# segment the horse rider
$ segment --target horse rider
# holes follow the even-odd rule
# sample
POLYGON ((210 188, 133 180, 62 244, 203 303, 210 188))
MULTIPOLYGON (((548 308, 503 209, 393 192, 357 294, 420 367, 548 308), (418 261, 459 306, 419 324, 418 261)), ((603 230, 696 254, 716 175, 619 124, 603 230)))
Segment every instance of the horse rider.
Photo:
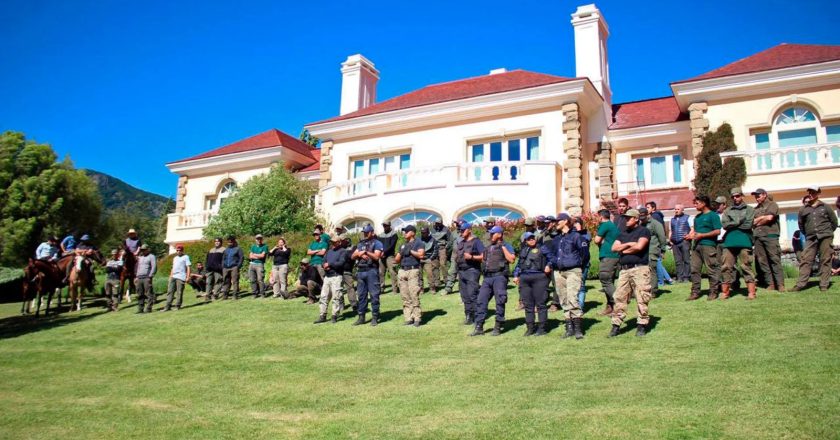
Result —
MULTIPOLYGON (((94 254, 96 247, 91 242, 91 237, 87 234, 82 234, 79 244, 74 246, 74 253, 76 257, 87 257, 94 254)), ((69 277, 72 270, 76 263, 76 259, 74 259, 73 263, 67 265, 64 282, 65 284, 69 282, 69 277)), ((95 285, 95 281, 93 271, 88 267, 91 283, 95 285)), ((84 265, 82 265, 82 270, 86 269, 84 265)))
POLYGON ((135 256, 139 256, 140 246, 142 245, 142 241, 139 237, 135 229, 132 228, 127 231, 127 236, 124 241, 124 248, 130 252, 135 256))
POLYGON ((36 259, 42 261, 55 264, 60 256, 60 250, 58 246, 58 239, 54 236, 50 236, 46 241, 41 243, 37 248, 35 253, 36 259))
POLYGON ((77 243, 76 239, 73 233, 70 233, 61 241, 60 246, 61 254, 62 256, 67 255, 74 253, 77 243))

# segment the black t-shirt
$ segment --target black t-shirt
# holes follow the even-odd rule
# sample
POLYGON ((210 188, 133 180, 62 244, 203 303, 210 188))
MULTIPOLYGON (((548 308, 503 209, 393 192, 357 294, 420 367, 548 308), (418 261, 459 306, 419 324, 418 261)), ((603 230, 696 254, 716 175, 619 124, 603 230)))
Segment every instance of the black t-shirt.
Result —
POLYGON ((639 224, 634 228, 626 231, 619 234, 617 240, 623 244, 633 242, 637 242, 642 238, 647 238, 648 242, 643 251, 633 254, 621 254, 619 258, 619 264, 624 265, 637 264, 647 265, 649 261, 648 254, 651 235, 649 230, 639 224))
POLYGON ((270 254, 273 258, 273 262, 274 266, 283 265, 289 263, 291 253, 291 249, 287 247, 284 251, 278 248, 276 249, 270 254))

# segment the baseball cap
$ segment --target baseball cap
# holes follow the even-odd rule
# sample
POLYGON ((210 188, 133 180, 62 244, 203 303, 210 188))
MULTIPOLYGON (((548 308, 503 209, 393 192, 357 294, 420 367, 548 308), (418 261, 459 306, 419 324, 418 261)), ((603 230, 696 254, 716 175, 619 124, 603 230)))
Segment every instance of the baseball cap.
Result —
POLYGON ((533 217, 529 217, 525 219, 524 224, 526 226, 532 226, 535 224, 535 220, 533 217))
POLYGON ((759 188, 757 189, 750 194, 754 195, 767 194, 767 192, 766 190, 762 188, 759 188))
POLYGON ((538 215, 535 220, 538 222, 544 222, 546 221, 546 217, 542 215, 538 215))
POLYGON ((362 231, 363 233, 367 233, 375 231, 371 224, 367 224, 363 227, 362 231))
POLYGON ((493 226, 489 231, 489 233, 493 234, 498 233, 503 233, 503 228, 500 226, 493 226))
POLYGON ((638 210, 634 209, 628 209, 623 215, 624 217, 628 217, 639 218, 640 214, 638 210))
POLYGON ((525 232, 523 235, 523 240, 527 240, 536 237, 534 236, 536 235, 531 232, 525 232))
POLYGON ((572 218, 566 213, 559 213, 556 218, 557 221, 565 220, 566 221, 570 220, 572 218))
POLYGON ((342 239, 341 235, 337 234, 332 234, 330 237, 330 241, 333 242, 338 242, 342 240, 342 239))
POLYGON ((743 195, 743 192, 741 188, 739 187, 735 187, 730 190, 730 194, 731 196, 738 195, 743 195))
POLYGON ((403 233, 404 232, 416 232, 416 227, 413 225, 408 225, 402 228, 403 233))
POLYGON ((256 234, 255 237, 255 239, 262 239, 263 237, 263 235, 261 234, 256 234))
POLYGON ((177 244, 175 247, 176 250, 184 250, 184 246, 181 244, 177 244))
POLYGON ((391 222, 389 221, 385 221, 381 224, 384 226, 391 226, 391 222))
POLYGON ((303 257, 300 261, 301 264, 308 264, 310 263, 310 259, 306 257, 304 259, 303 257))
POLYGON ((459 231, 464 231, 468 229, 471 229, 472 225, 469 222, 463 221, 459 224, 459 228, 458 226, 459 231))
POLYGON ((640 215, 647 215, 649 212, 647 208, 646 207, 642 207, 638 209, 640 215))
POLYGON ((724 196, 718 196, 715 200, 716 203, 720 204, 724 204, 728 201, 727 200, 724 196))
POLYGON ((812 185, 806 188, 808 191, 821 192, 820 186, 812 185))
POLYGON ((556 222, 557 220, 554 216, 548 215, 550 216, 546 216, 545 219, 546 222, 556 222))
POLYGON ((136 233, 136 230, 132 228, 131 227, 128 231, 128 234, 136 233))

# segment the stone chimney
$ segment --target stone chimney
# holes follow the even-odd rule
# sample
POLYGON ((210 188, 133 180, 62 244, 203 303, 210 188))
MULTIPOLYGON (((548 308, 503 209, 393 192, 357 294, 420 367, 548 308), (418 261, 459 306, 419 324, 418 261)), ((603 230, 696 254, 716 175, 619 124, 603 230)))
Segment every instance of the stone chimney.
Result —
POLYGON ((572 16, 571 22, 574 28, 576 72, 576 77, 588 77, 604 99, 607 109, 611 104, 611 92, 609 80, 609 68, 607 50, 607 40, 609 36, 609 32, 607 24, 599 9, 593 4, 579 6, 572 16))
POLYGON ((379 77, 379 73, 375 68, 373 63, 360 54, 348 56, 346 61, 342 63, 342 85, 341 92, 340 115, 344 115, 367 107, 375 103, 376 95, 376 88, 379 77))

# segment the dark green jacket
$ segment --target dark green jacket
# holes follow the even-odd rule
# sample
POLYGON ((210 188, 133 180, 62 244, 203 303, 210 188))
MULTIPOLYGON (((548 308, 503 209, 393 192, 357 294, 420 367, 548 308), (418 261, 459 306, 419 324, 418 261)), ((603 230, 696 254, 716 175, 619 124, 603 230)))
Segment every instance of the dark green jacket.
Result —
POLYGON ((667 238, 665 234, 664 226, 659 221, 649 218, 647 223, 643 225, 650 231, 651 235, 649 246, 649 255, 650 259, 659 260, 666 250, 667 238))
POLYGON ((753 245, 752 227, 755 214, 754 208, 744 203, 740 205, 734 205, 727 208, 724 212, 721 218, 721 226, 726 231, 723 242, 723 247, 728 248, 751 248, 753 245))
POLYGON ((838 226, 838 220, 836 214, 827 206, 821 201, 817 200, 814 204, 802 207, 799 212, 799 228, 806 236, 809 239, 815 238, 820 239, 833 236, 838 226))

